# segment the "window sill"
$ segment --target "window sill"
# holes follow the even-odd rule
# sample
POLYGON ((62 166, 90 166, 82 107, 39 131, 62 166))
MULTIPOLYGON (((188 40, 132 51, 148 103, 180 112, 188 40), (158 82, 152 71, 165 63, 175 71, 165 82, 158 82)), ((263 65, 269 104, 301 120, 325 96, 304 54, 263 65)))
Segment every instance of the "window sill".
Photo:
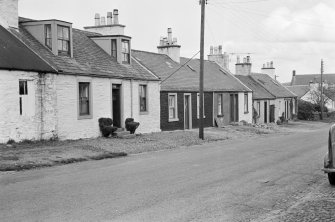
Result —
POLYGON ((147 111, 143 112, 145 111, 140 111, 140 115, 149 115, 149 112, 147 111))
POLYGON ((175 122, 179 121, 179 118, 175 118, 173 119, 169 119, 168 122, 175 122))
POLYGON ((85 115, 81 116, 78 116, 78 120, 87 119, 93 119, 92 115, 85 115))
MULTIPOLYGON (((197 119, 199 119, 199 116, 197 116, 197 119)), ((206 116, 203 116, 203 118, 206 118, 206 116)))

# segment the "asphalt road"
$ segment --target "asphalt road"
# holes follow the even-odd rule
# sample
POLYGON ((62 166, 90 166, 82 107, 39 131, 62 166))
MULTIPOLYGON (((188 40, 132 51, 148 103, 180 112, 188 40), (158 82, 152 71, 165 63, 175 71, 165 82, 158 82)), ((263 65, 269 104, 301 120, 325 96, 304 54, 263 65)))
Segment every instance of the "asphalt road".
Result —
POLYGON ((323 163, 323 157, 327 149, 327 133, 329 125, 325 124, 312 130, 303 130, 299 132, 277 135, 272 135, 207 144, 193 147, 134 155, 126 158, 87 162, 57 167, 16 173, 0 174, 0 221, 188 221, 259 221, 278 211, 285 210, 307 194, 314 187, 326 181, 327 177, 320 171, 323 163))

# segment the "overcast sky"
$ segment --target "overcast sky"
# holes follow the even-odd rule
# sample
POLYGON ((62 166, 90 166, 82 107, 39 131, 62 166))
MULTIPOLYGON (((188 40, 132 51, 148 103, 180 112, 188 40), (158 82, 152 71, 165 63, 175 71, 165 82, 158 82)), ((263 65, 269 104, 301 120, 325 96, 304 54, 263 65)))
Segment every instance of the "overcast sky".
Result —
MULTIPOLYGON (((223 50, 229 53, 252 53, 253 72, 260 72, 263 63, 273 61, 279 81, 284 82, 290 81, 292 76, 292 70, 296 70, 298 74, 307 74, 320 73, 320 62, 322 57, 325 62, 325 73, 335 73, 335 0, 209 0, 206 8, 205 55, 209 54, 210 45, 223 45, 223 50)), ((178 38, 178 42, 181 46, 181 56, 191 57, 199 51, 200 39, 200 11, 199 0, 170 0, 166 1, 158 0, 96 0, 92 1, 86 0, 19 0, 19 16, 35 19, 56 19, 68 21, 73 23, 73 27, 81 29, 85 26, 93 25, 95 12, 105 16, 107 12, 119 8, 119 22, 126 26, 125 34, 132 36, 132 48, 135 49, 156 52, 160 37, 167 35, 167 28, 171 27, 173 31, 173 36, 178 38)), ((230 68, 234 73, 234 65, 237 58, 232 54, 230 68)))

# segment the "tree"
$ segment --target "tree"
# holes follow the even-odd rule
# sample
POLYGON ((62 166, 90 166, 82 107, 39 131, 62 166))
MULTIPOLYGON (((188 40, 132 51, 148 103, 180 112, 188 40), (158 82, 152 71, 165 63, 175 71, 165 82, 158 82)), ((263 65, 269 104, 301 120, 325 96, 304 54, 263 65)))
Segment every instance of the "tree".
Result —
POLYGON ((326 105, 330 100, 330 98, 326 96, 328 92, 329 94, 331 90, 332 89, 329 89, 324 86, 323 87, 323 94, 321 94, 321 89, 320 85, 319 85, 315 87, 311 87, 311 89, 309 93, 308 99, 311 103, 315 105, 316 112, 317 111, 321 111, 322 97, 323 99, 323 103, 324 111, 328 112, 327 111, 326 105))

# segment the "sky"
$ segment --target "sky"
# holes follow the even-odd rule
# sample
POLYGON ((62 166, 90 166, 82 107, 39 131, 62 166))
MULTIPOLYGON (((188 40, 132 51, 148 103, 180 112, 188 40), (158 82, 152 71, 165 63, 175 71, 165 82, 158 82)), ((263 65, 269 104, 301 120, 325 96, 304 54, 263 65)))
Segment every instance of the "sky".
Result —
MULTIPOLYGON (((210 46, 222 45, 225 52, 230 53, 230 70, 235 73, 236 54, 243 58, 250 54, 252 63, 252 72, 261 72, 262 64, 273 61, 276 71, 277 79, 281 82, 287 82, 291 81, 293 69, 298 74, 315 74, 320 73, 321 59, 324 59, 324 73, 335 73, 335 0, 207 0, 205 18, 205 55, 209 54, 210 46)), ((200 9, 199 0, 171 0, 167 1, 157 0, 96 0, 92 1, 86 0, 19 0, 19 16, 35 19, 57 19, 72 22, 74 28, 83 29, 84 26, 93 26, 95 13, 106 16, 108 11, 119 10, 119 18, 120 24, 126 25, 125 34, 131 36, 133 49, 156 52, 160 37, 167 37, 167 28, 172 28, 173 35, 181 46, 181 56, 191 57, 200 51, 200 9)))

